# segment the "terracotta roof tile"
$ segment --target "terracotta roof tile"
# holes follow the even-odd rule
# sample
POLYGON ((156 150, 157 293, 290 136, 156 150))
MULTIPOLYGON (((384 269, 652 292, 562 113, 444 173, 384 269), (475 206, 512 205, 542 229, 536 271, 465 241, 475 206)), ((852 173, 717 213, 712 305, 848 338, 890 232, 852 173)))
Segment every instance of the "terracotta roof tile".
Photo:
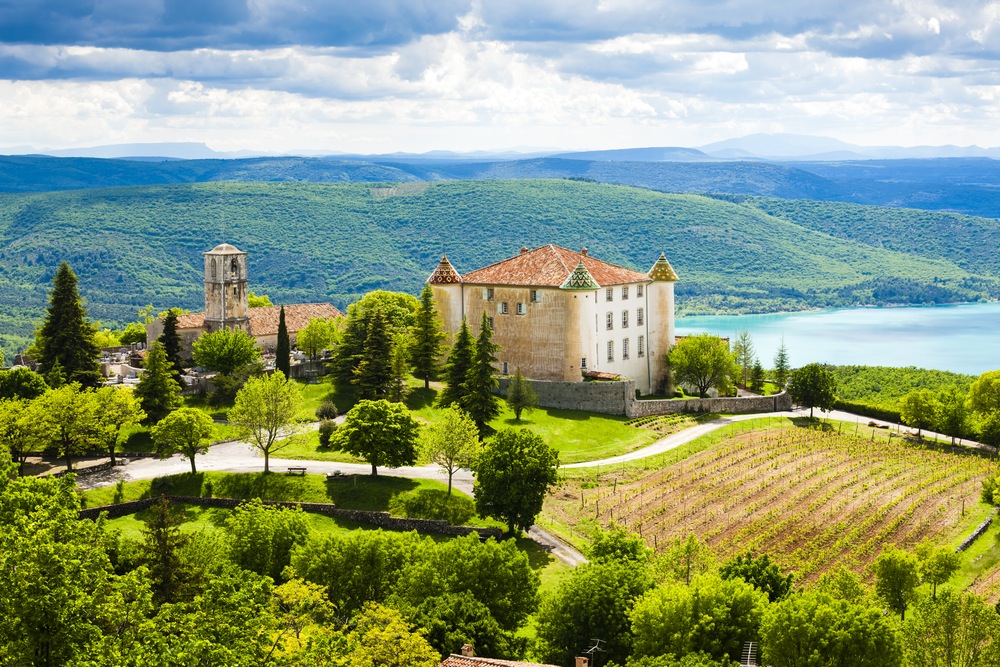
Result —
MULTIPOLYGON (((293 304, 285 306, 286 324, 289 333, 293 334, 307 326, 310 319, 319 318, 329 319, 343 316, 342 312, 329 303, 314 303, 312 304, 293 304)), ((277 333, 280 314, 280 306, 249 308, 250 330, 253 336, 273 335, 277 333)), ((178 317, 177 329, 204 328, 204 313, 190 313, 178 317)))
POLYGON ((464 275, 461 280, 466 283, 494 285, 509 285, 551 287, 559 287, 563 285, 581 262, 598 286, 606 286, 633 283, 647 283, 651 280, 645 274, 593 258, 586 254, 549 244, 520 254, 516 256, 464 275))
POLYGON ((468 657, 456 654, 452 654, 440 663, 438 667, 555 667, 548 664, 506 660, 482 657, 468 657))

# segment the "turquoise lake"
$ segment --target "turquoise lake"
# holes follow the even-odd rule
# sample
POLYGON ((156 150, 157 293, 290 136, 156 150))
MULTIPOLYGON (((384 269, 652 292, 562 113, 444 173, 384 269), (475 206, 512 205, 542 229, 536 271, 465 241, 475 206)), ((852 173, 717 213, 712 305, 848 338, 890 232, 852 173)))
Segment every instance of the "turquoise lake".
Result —
POLYGON ((862 308, 826 310, 781 314, 726 316, 697 316, 678 318, 675 323, 678 336, 706 332, 732 338, 743 328, 751 333, 755 349, 764 367, 769 368, 783 336, 793 368, 810 362, 894 366, 912 366, 975 374, 1000 368, 1000 303, 983 303, 917 307, 862 308))

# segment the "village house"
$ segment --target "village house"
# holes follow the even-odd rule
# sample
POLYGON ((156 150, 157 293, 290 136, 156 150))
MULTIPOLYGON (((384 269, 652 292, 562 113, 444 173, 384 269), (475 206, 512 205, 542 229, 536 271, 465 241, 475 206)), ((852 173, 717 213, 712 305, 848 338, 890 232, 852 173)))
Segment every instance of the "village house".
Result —
POLYGON ((551 381, 581 381, 585 379, 622 376, 634 380, 641 394, 660 393, 668 383, 664 357, 674 341, 674 283, 678 278, 663 253, 646 274, 590 257, 586 248, 578 252, 550 244, 531 250, 523 247, 517 256, 461 275, 445 256, 428 278, 446 329, 453 336, 464 318, 474 333, 478 333, 483 312, 494 330, 494 341, 500 345, 500 373, 513 374, 518 367, 527 378, 551 381))
MULTIPOLYGON (((177 328, 186 355, 190 356, 193 343, 204 333, 227 329, 240 329, 250 334, 265 352, 271 352, 276 348, 280 306, 248 307, 249 290, 246 253, 229 244, 222 243, 204 255, 205 312, 185 314, 178 317, 177 328)), ((328 302, 284 305, 286 324, 291 344, 295 344, 296 334, 315 318, 329 319, 342 316, 342 312, 328 302)), ((147 340, 155 341, 163 331, 163 317, 147 325, 147 340)))

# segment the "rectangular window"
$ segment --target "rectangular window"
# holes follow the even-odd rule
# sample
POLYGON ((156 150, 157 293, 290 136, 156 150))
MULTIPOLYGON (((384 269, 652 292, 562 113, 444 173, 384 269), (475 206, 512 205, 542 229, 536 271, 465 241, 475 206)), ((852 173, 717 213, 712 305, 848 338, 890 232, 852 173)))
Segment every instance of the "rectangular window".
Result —
POLYGON ((626 301, 629 297, 629 287, 627 286, 623 286, 622 289, 622 299, 626 301))
POLYGON ((637 296, 638 298, 642 298, 644 293, 644 286, 640 283, 637 287, 637 296))
POLYGON ((490 317, 487 318, 488 325, 491 330, 495 330, 494 322, 494 318, 490 317))
POLYGON ((516 311, 518 315, 526 315, 527 308, 525 303, 518 302, 516 305, 516 311))
POLYGON ((509 314, 508 306, 508 302, 500 302, 498 310, 499 313, 504 315, 509 314))
POLYGON ((606 301, 611 302, 609 301, 613 301, 613 288, 607 288, 606 291, 606 301))
POLYGON ((614 361, 614 350, 613 341, 608 341, 607 346, 607 359, 609 362, 614 361))
POLYGON ((637 314, 636 321, 638 326, 642 326, 644 323, 644 308, 637 308, 637 314))
POLYGON ((540 295, 538 290, 530 290, 530 301, 533 303, 540 303, 540 295))
POLYGON ((613 312, 608 312, 606 316, 606 330, 613 330, 613 312))
POLYGON ((644 357, 645 353, 644 336, 639 336, 638 339, 637 353, 640 358, 644 357))
POLYGON ((628 328, 629 326, 629 315, 627 309, 626 311, 622 311, 622 328, 628 328))
POLYGON ((623 339, 622 352, 622 359, 625 360, 629 359, 629 338, 623 339))
POLYGON ((580 367, 582 370, 586 370, 587 366, 587 361, 586 357, 581 358, 581 363, 580 367))
POLYGON ((504 361, 503 363, 502 361, 502 375, 509 375, 509 367, 508 362, 504 361))
POLYGON ((483 299, 492 302, 494 299, 494 288, 483 288, 483 299))

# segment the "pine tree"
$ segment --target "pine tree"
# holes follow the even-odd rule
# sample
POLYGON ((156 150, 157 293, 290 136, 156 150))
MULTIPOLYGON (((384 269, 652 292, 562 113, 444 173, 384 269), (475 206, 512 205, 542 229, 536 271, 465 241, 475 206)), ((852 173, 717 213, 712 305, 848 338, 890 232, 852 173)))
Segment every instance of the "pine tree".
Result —
POLYGON ((391 377, 391 350, 392 344, 387 320, 381 308, 375 308, 367 319, 367 330, 360 361, 354 371, 353 383, 358 387, 358 396, 362 399, 376 400, 387 396, 391 377))
POLYGON ((145 424, 156 424, 171 411, 180 405, 179 395, 181 388, 176 380, 166 356, 164 346, 157 341, 152 344, 148 351, 144 369, 134 393, 139 399, 142 409, 146 413, 145 424))
POLYGON ((287 377, 291 377, 290 372, 290 341, 286 323, 284 307, 282 306, 279 313, 279 320, 277 336, 275 368, 283 373, 287 377))
POLYGON ((492 342, 492 330, 484 311, 482 318, 480 334, 477 339, 471 365, 466 375, 466 380, 463 386, 465 394, 460 401, 460 406, 466 411, 476 424, 482 439, 489 431, 488 423, 500 414, 500 401, 494 393, 498 386, 495 366, 498 361, 496 355, 500 346, 492 342))
POLYGON ((410 373, 409 342, 404 334, 397 334, 394 339, 392 350, 390 367, 391 373, 387 397, 390 402, 402 403, 408 393, 407 377, 410 373))
POLYGON ((764 370, 759 358, 755 357, 751 369, 749 384, 750 390, 757 393, 761 393, 764 389, 765 375, 764 370))
POLYGON ((515 420, 520 421, 522 411, 528 411, 529 412, 538 406, 538 397, 530 382, 524 378, 519 367, 518 367, 509 382, 506 400, 507 404, 515 414, 515 420))
POLYGON ((348 309, 346 323, 341 339, 334 349, 333 357, 329 365, 330 373, 339 387, 354 383, 355 372, 361 360, 363 350, 367 335, 369 314, 362 311, 357 304, 351 304, 348 309))
POLYGON ((162 344, 167 359, 170 364, 176 379, 179 379, 183 371, 182 346, 180 337, 177 331, 177 320, 178 316, 175 309, 170 309, 164 318, 164 323, 163 330, 158 340, 162 344))
POLYGON ((420 296, 421 301, 420 306, 415 316, 410 354, 414 374, 425 381, 425 389, 429 388, 429 382, 435 378, 439 365, 439 358, 441 354, 442 341, 445 335, 441 328, 441 323, 434 305, 433 290, 429 284, 425 284, 420 296))
POLYGON ((774 359, 773 381, 778 386, 779 390, 784 390, 790 374, 790 369, 788 355, 783 337, 782 337, 780 346, 774 359))
POLYGON ((56 365, 61 366, 61 371, 67 382, 79 382, 84 388, 99 386, 102 382, 99 366, 100 350, 94 341, 95 329, 87 320, 87 313, 79 296, 77 278, 67 262, 63 261, 54 278, 46 319, 36 337, 39 359, 39 372, 46 376, 56 365))
POLYGON ((446 363, 445 370, 446 385, 437 398, 440 407, 445 407, 454 403, 459 403, 465 392, 463 387, 468 371, 471 366, 475 347, 475 342, 468 327, 467 321, 463 319, 446 363))

